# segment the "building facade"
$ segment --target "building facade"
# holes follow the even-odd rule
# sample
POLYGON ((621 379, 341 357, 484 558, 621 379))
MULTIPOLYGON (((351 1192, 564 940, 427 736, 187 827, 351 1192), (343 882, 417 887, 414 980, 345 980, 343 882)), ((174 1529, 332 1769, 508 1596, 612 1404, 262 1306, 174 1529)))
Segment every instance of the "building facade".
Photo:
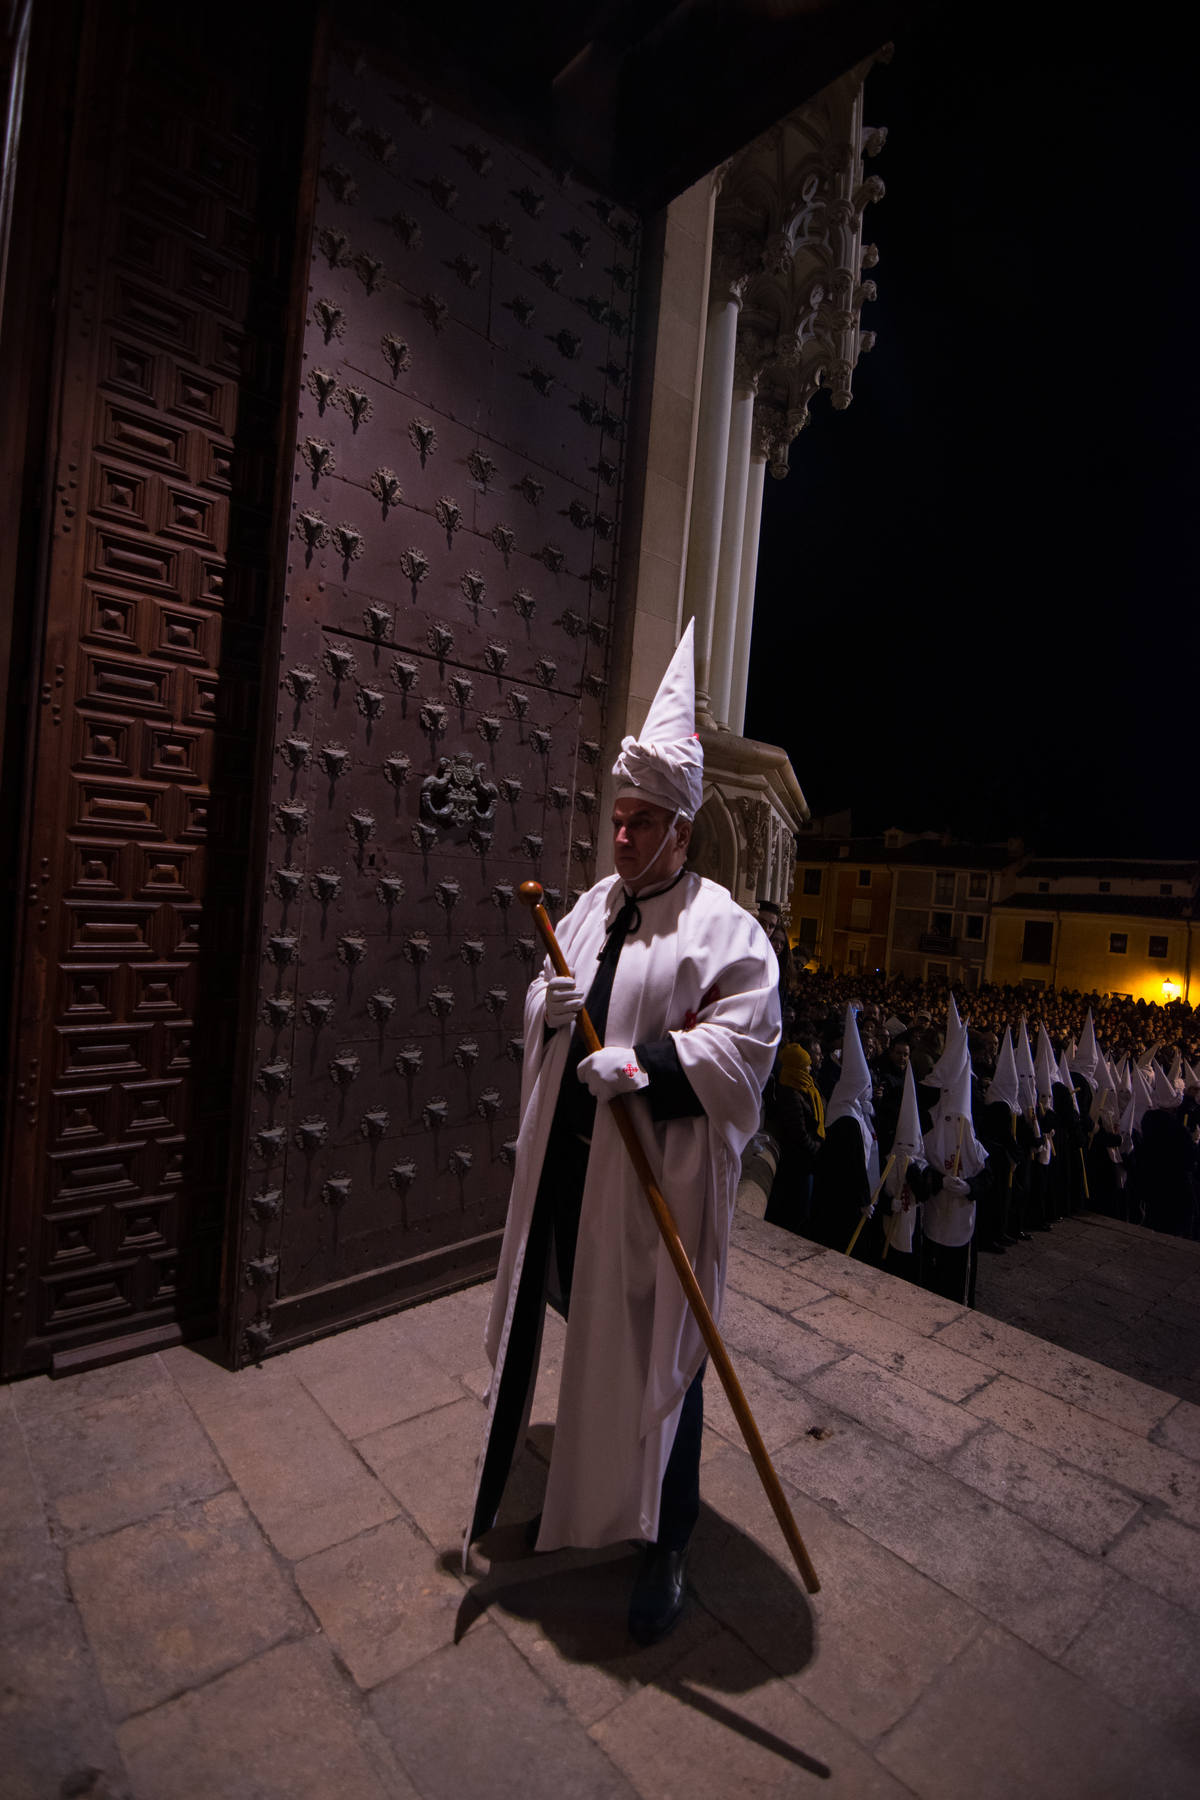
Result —
POLYGON ((920 836, 892 828, 878 839, 801 835, 790 910, 792 938, 799 956, 837 970, 877 970, 902 978, 953 982, 972 990, 984 980, 991 940, 991 914, 1005 872, 1019 866, 1024 847, 1015 841, 1002 845, 958 845, 936 834, 920 836))
POLYGON ((1193 936, 1200 869, 1198 863, 1084 859, 1062 860, 1030 859, 1004 876, 1005 891, 995 905, 987 978, 997 983, 1116 994, 1163 1004, 1180 999, 1190 1002, 1195 970, 1193 936))
POLYGON ((784 752, 741 736, 760 490, 820 385, 844 405, 862 340, 862 211, 882 190, 861 169, 883 138, 863 125, 862 84, 879 41, 878 9, 837 0, 820 17, 706 14, 656 25, 631 8, 564 9, 553 28, 518 9, 297 5, 281 35, 272 7, 25 2, 9 47, 0 312, 0 646, 10 1030, 4 1079, 2 1370, 68 1369, 216 1331, 234 1364, 484 1276, 494 1267, 506 1205, 519 1094, 521 997, 538 953, 515 894, 533 876, 558 910, 607 868, 607 771, 624 731, 637 731, 686 618, 696 618, 708 779, 696 855, 745 904, 786 895, 805 799, 784 752))

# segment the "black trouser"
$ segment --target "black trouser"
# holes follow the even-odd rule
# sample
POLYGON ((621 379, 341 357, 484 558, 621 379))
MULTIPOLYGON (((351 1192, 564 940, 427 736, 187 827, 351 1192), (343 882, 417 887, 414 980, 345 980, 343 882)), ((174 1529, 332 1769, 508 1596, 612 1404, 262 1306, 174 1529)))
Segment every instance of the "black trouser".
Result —
MULTIPOLYGON (((534 1209, 471 1532, 472 1543, 487 1532, 494 1523, 531 1398, 547 1284, 549 1254, 552 1235, 564 1318, 569 1315, 569 1299, 589 1149, 557 1117, 551 1130, 534 1209)), ((686 1392, 676 1436, 663 1478, 658 1543, 674 1550, 686 1547, 699 1513, 699 1471, 702 1437, 704 1364, 686 1392)))

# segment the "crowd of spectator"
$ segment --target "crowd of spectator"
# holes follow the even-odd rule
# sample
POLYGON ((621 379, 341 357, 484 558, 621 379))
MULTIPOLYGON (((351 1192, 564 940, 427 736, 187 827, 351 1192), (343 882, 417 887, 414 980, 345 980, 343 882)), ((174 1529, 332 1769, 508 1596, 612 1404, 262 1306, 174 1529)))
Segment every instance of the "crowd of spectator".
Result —
POLYGON ((955 1300, 972 1304, 979 1254, 998 1255, 1084 1209, 1186 1237, 1200 1237, 1200 1072, 1200 1013, 1181 1001, 1162 1006, 1111 995, 989 986, 973 991, 876 973, 797 970, 781 928, 771 932, 779 956, 785 1037, 766 1096, 766 1128, 778 1155, 766 1219, 840 1250, 877 1264, 955 1300))

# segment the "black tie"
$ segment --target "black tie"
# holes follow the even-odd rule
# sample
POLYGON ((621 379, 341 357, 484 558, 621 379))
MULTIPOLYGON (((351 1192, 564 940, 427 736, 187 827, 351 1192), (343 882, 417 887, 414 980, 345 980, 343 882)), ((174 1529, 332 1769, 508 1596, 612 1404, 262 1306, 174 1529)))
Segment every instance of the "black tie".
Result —
MULTIPOLYGON (((635 897, 630 896, 611 926, 584 1006, 600 1041, 604 1042, 610 999, 617 965, 626 937, 640 928, 641 914, 635 897)), ((577 1026, 570 1045, 559 1092, 555 1122, 566 1126, 578 1136, 591 1139, 597 1102, 577 1076, 579 1064, 590 1053, 577 1026)))

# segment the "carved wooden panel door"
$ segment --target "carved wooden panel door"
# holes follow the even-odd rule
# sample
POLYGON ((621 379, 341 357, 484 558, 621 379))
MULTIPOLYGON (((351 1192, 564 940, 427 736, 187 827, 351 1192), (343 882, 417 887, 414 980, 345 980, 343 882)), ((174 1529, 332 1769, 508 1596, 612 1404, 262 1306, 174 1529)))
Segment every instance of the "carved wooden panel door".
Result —
POLYGON ((636 248, 634 222, 594 194, 420 94, 404 74, 335 62, 331 70, 297 430, 293 520, 279 674, 253 1104, 231 1338, 243 1358, 482 1275, 494 1267, 507 1202, 519 1095, 524 989, 540 957, 516 890, 523 879, 541 879, 559 910, 593 880, 607 673, 636 248))
POLYGON ((300 25, 292 49, 271 44, 253 10, 118 3, 91 6, 85 25, 59 313, 59 392, 38 718, 31 750, 14 1098, 10 1097, 9 1228, 5 1262, 4 1369, 13 1373, 108 1337, 216 1315, 228 1170, 232 1056, 283 349, 287 279, 307 72, 300 25))

